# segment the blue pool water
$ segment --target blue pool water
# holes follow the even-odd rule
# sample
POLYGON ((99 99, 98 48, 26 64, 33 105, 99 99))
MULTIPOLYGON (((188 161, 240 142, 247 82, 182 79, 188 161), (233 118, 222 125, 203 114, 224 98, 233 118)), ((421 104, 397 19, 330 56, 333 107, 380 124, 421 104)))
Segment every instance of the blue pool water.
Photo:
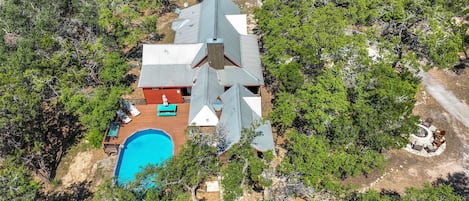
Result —
POLYGON ((149 129, 140 131, 128 137, 124 144, 124 148, 122 148, 120 154, 116 168, 115 175, 119 184, 124 184, 133 181, 135 178, 135 174, 142 171, 145 166, 149 164, 156 165, 160 164, 161 162, 170 158, 173 153, 173 144, 171 139, 165 132, 153 129, 149 129))

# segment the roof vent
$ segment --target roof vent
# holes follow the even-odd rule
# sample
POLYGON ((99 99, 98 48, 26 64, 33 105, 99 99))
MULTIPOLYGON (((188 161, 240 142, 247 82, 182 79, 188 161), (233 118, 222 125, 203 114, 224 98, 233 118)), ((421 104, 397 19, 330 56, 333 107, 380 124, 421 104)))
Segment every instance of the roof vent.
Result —
POLYGON ((223 108, 223 102, 219 96, 217 98, 213 103, 213 107, 215 111, 221 111, 223 108))

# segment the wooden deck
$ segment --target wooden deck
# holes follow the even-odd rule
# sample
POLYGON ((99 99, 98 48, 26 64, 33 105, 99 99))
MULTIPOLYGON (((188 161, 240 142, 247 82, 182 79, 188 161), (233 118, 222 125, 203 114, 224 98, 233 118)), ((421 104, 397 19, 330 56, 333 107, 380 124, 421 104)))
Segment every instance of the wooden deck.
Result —
POLYGON ((174 154, 177 154, 182 147, 185 143, 188 138, 187 134, 185 132, 186 127, 187 129, 189 110, 189 103, 185 103, 181 104, 177 104, 177 115, 173 117, 159 117, 156 115, 157 111, 156 112, 157 104, 140 105, 136 105, 137 109, 142 113, 137 117, 129 116, 133 120, 127 124, 121 124, 117 137, 115 138, 104 137, 103 144, 105 148, 111 145, 118 145, 123 144, 126 138, 136 132, 142 130, 150 128, 159 129, 164 131, 171 136, 174 144, 174 154))

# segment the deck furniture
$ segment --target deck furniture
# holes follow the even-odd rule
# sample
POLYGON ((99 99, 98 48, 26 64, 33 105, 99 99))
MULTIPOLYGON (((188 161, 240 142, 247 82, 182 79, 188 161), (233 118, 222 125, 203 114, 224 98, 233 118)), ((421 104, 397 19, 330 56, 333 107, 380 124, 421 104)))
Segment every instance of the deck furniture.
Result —
POLYGON ((130 122, 132 119, 121 109, 120 108, 117 112, 117 115, 120 120, 124 123, 126 124, 130 122))
POLYGON ((118 136, 119 129, 120 127, 120 123, 118 122, 111 122, 109 130, 107 134, 108 137, 112 137, 114 138, 118 136))
POLYGON ((177 106, 176 104, 169 104, 165 106, 164 104, 158 104, 157 107, 157 116, 176 116, 177 106))

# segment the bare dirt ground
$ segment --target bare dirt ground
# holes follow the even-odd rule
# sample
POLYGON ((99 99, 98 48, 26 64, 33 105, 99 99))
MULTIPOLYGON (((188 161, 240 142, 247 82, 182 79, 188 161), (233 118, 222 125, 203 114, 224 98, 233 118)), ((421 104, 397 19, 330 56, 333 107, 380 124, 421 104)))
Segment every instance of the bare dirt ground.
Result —
POLYGON ((84 141, 72 148, 60 163, 54 180, 56 184, 48 189, 48 191, 62 191, 72 185, 83 182, 89 182, 89 190, 93 192, 97 189, 97 187, 107 179, 112 178, 116 157, 117 156, 107 156, 102 149, 91 148, 91 146, 85 141, 84 141))
POLYGON ((463 113, 467 106, 457 100, 469 100, 469 69, 465 69, 463 75, 457 75, 450 71, 433 70, 429 71, 423 83, 425 86, 432 85, 422 89, 417 95, 417 102, 413 113, 424 119, 429 117, 433 119, 433 124, 437 127, 446 131, 447 148, 441 155, 429 158, 414 155, 402 150, 393 150, 386 153, 387 163, 384 168, 384 172, 374 171, 366 177, 363 176, 347 180, 345 183, 353 184, 358 189, 364 190, 368 188, 372 188, 376 190, 386 189, 403 193, 407 187, 421 187, 425 183, 431 183, 440 177, 445 178, 451 173, 462 172, 469 173, 469 128, 459 120, 465 121, 469 116, 461 116, 457 114, 463 113), (439 101, 432 97, 434 94, 439 101), (451 112, 456 112, 454 116, 451 112), (440 104, 444 104, 443 108, 440 104))

